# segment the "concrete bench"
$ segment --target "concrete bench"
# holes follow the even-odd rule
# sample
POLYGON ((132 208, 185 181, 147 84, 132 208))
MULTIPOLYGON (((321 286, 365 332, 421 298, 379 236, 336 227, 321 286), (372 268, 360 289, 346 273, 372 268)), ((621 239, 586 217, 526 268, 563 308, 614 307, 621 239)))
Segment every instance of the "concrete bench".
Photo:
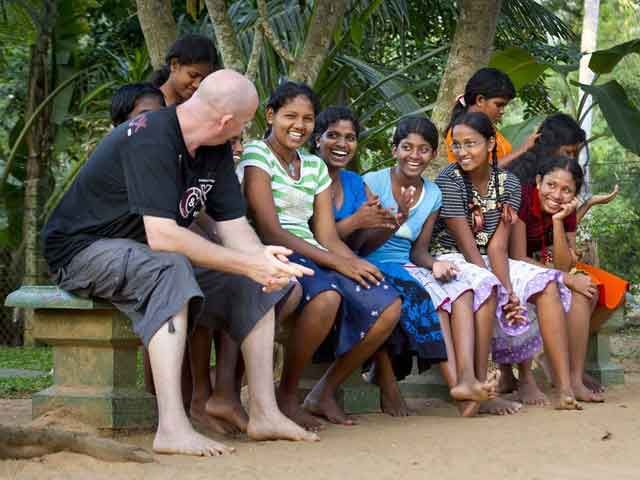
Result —
POLYGON ((624 324, 624 307, 621 307, 616 310, 605 324, 601 328, 597 334, 590 336, 589 340, 586 364, 586 371, 604 385, 624 384, 624 370, 622 366, 612 361, 611 356, 610 335, 620 329, 624 324))
POLYGON ((53 386, 34 394, 32 398, 32 412, 34 418, 50 410, 60 407, 69 407, 84 421, 96 427, 107 434, 120 430, 152 429, 158 420, 155 397, 136 387, 136 360, 140 339, 132 332, 129 319, 108 303, 77 297, 54 286, 24 286, 6 297, 5 306, 34 310, 33 333, 34 340, 53 346, 53 386))

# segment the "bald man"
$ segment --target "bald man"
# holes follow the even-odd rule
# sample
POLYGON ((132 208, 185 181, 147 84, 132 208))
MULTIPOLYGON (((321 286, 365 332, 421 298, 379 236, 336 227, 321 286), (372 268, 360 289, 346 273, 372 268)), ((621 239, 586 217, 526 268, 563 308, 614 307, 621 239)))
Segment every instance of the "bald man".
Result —
POLYGON ((131 319, 133 328, 149 351, 160 419, 153 446, 156 452, 212 456, 233 450, 194 431, 184 410, 180 388, 180 374, 189 324, 209 329, 222 329, 240 344, 245 363, 251 399, 247 434, 254 439, 317 440, 316 436, 288 420, 276 407, 272 374, 272 352, 274 329, 274 306, 291 291, 290 278, 307 273, 303 267, 286 262, 287 249, 263 246, 245 219, 245 206, 234 171, 234 165, 228 140, 239 134, 255 113, 259 101, 254 85, 237 72, 223 69, 208 76, 188 102, 155 112, 146 113, 118 126, 97 146, 43 229, 44 254, 55 282, 62 288, 82 296, 108 299, 131 319), (199 212, 204 212, 216 221, 220 246, 187 229, 199 212))

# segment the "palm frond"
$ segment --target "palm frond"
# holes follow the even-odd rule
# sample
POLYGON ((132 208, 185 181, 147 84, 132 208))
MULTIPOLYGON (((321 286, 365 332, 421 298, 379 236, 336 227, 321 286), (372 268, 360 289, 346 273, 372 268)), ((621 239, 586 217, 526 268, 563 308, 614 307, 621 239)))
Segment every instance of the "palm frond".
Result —
POLYGON ((559 17, 542 5, 534 0, 504 0, 498 24, 498 29, 497 34, 509 40, 521 39, 525 37, 547 40, 547 36, 554 37, 560 39, 574 41, 576 37, 569 27, 559 17))

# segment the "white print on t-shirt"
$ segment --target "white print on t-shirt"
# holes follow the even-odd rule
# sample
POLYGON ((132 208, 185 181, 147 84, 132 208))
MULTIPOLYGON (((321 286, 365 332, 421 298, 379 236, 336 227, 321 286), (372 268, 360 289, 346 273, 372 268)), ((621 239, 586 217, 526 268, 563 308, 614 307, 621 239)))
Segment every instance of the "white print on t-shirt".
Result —
POLYGON ((189 187, 183 194, 179 204, 179 210, 182 217, 186 219, 193 213, 200 210, 205 204, 207 197, 207 195, 213 188, 215 181, 216 180, 207 178, 205 179, 198 179, 199 186, 189 187))

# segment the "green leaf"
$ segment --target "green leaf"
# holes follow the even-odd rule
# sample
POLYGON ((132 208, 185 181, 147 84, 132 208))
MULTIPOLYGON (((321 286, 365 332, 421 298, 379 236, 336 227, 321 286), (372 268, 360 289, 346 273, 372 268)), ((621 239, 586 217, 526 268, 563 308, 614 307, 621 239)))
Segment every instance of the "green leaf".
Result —
POLYGON ((521 123, 505 126, 500 128, 500 132, 508 139, 511 144, 517 146, 523 144, 527 137, 533 133, 539 126, 546 117, 543 115, 538 115, 529 118, 521 123))
POLYGON ((636 154, 640 154, 640 111, 630 101, 623 87, 617 81, 613 80, 601 85, 592 85, 578 84, 586 93, 591 94, 594 100, 598 105, 610 128, 617 141, 624 147, 636 154))
POLYGON ((605 50, 601 50, 593 52, 589 64, 589 68, 594 72, 600 74, 610 73, 621 60, 627 55, 631 53, 640 53, 640 39, 636 39, 631 41, 620 44, 605 50))
POLYGON ((514 47, 504 50, 495 52, 490 61, 489 66, 500 70, 508 74, 518 91, 524 86, 534 82, 549 68, 548 64, 539 62, 525 50, 521 48, 514 47))
POLYGON ((362 21, 357 20, 352 23, 350 30, 350 36, 356 48, 360 48, 362 44, 364 37, 365 30, 362 21))

